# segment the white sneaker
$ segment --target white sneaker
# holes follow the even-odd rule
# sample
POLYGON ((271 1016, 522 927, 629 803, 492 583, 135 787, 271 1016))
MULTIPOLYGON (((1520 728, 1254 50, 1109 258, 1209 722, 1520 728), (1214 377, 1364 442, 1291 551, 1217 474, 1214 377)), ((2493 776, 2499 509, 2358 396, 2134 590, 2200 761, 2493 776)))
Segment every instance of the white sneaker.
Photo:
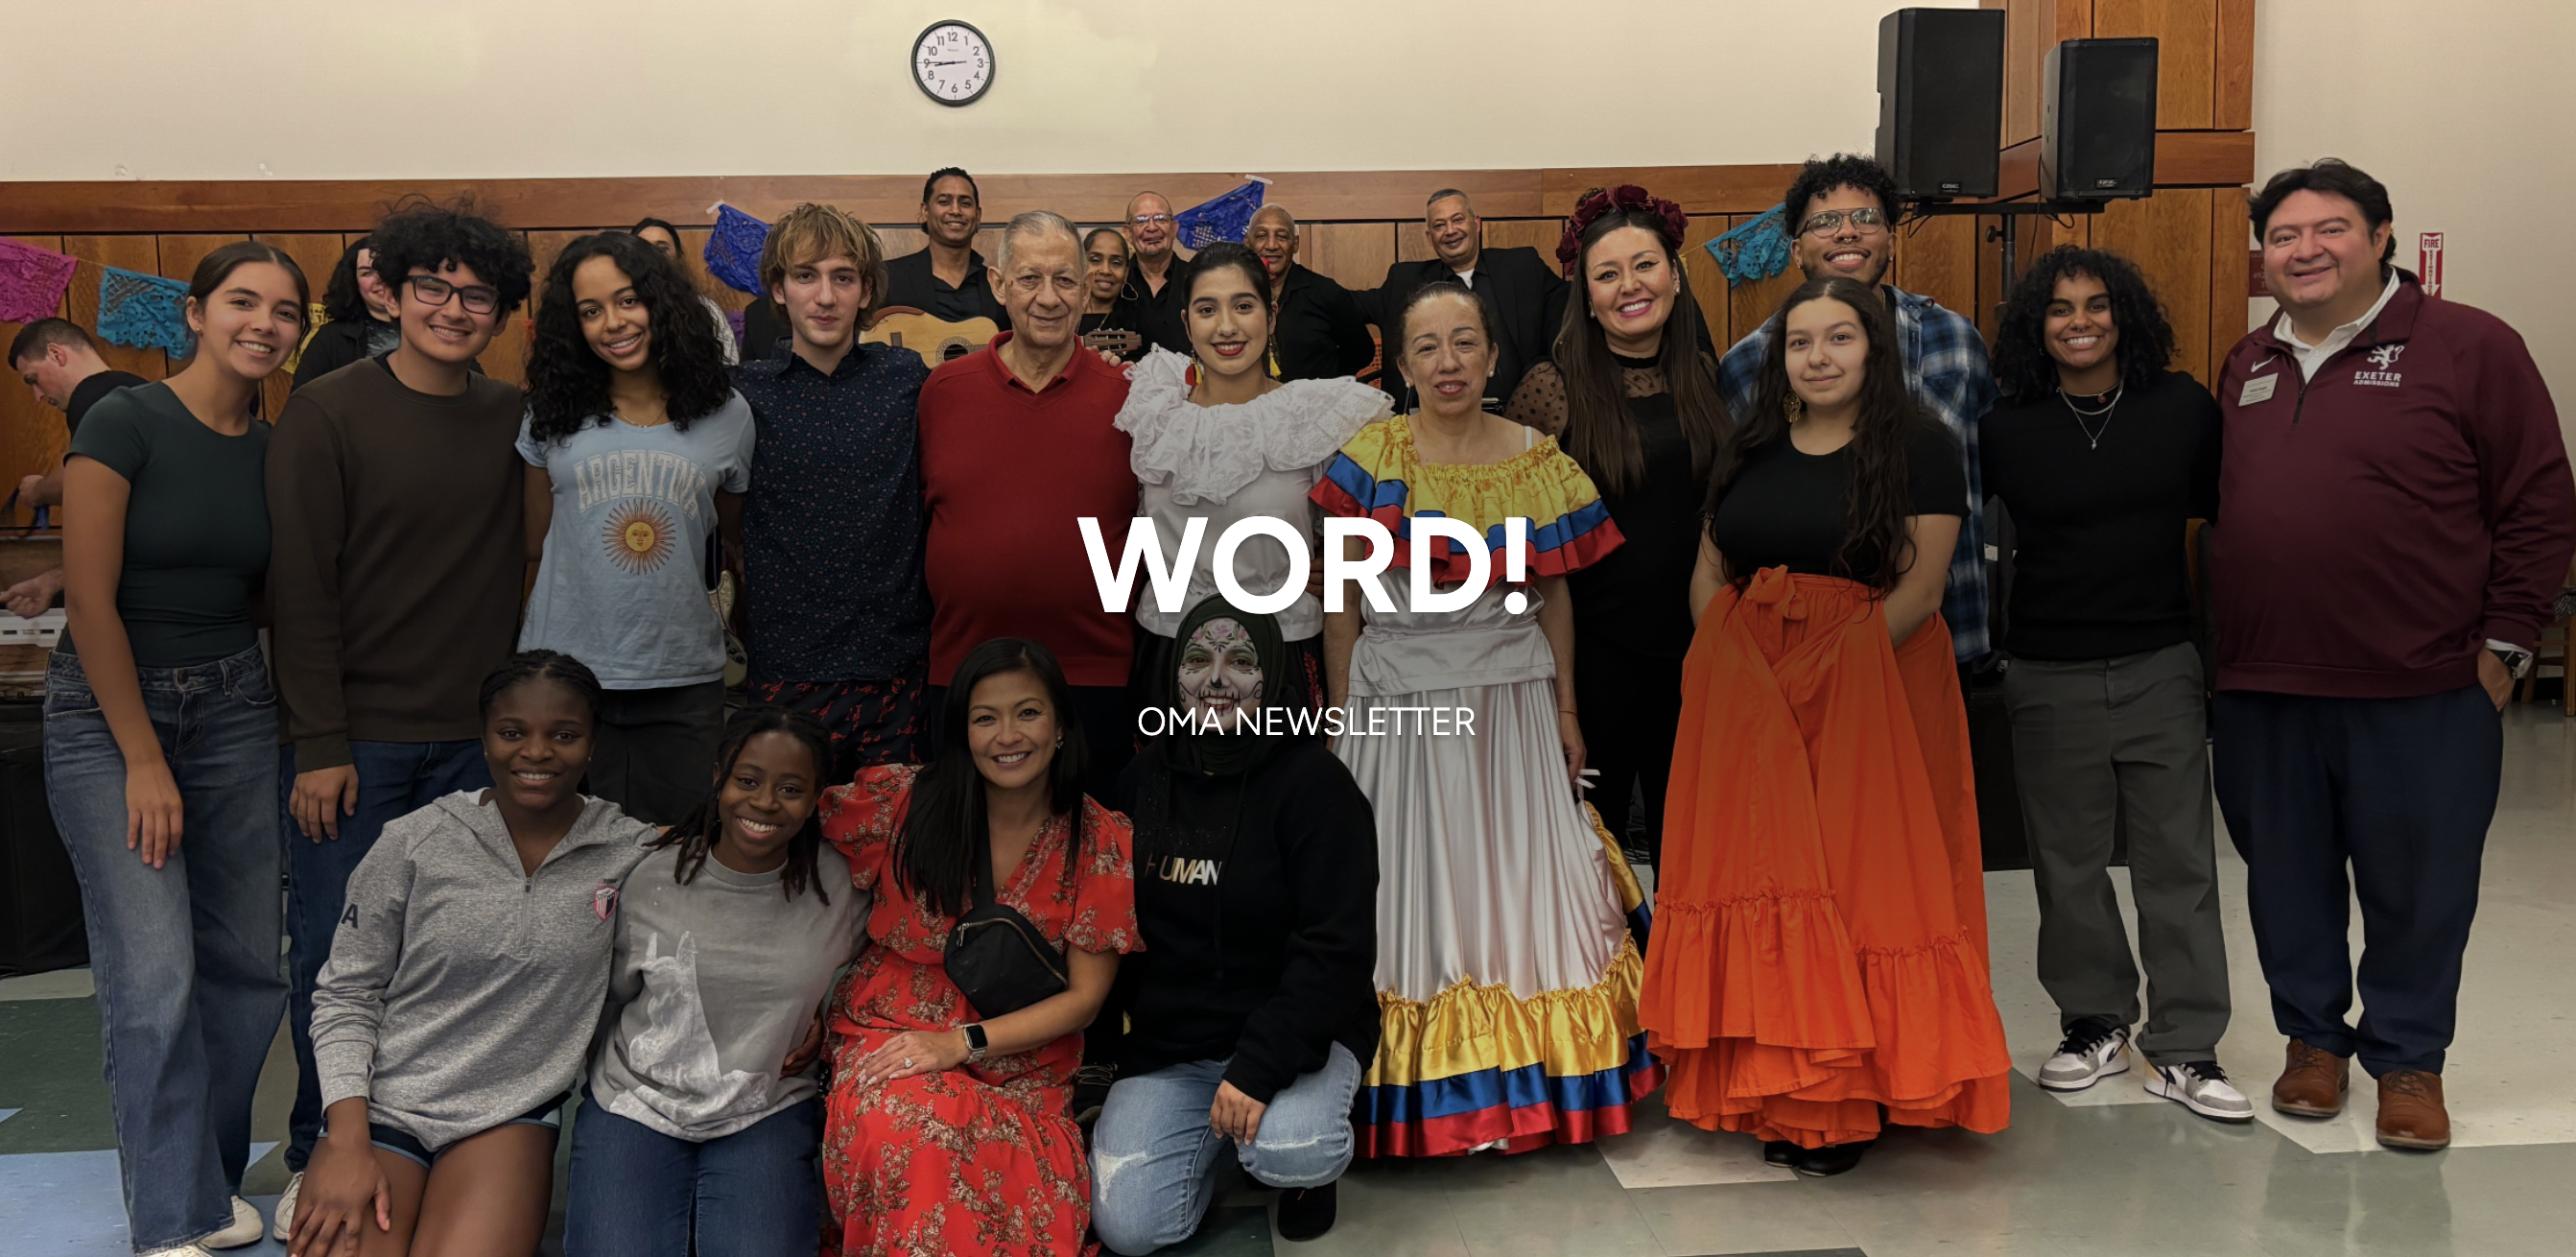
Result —
POLYGON ((293 1216, 304 1175, 304 1171, 295 1171, 291 1175, 275 1209, 270 1233, 271 1237, 281 1243, 288 1241, 291 1235, 293 1224, 293 1216))
POLYGON ((231 1198, 233 1219, 230 1225, 201 1237, 195 1243, 209 1249, 229 1249, 243 1247, 260 1241, 265 1229, 265 1222, 256 1208, 243 1198, 236 1196, 231 1198))
POLYGON ((211 1251, 197 1242, 190 1243, 154 1250, 138 1255, 138 1257, 212 1257, 211 1251))
POLYGON ((2046 1089, 2070 1092, 2084 1090, 2105 1077, 2124 1072, 2130 1067, 2126 1052, 2130 1031, 2124 1026, 2101 1020, 2085 1020, 2069 1030, 2055 1053, 2043 1065, 2036 1080, 2046 1089))
POLYGON ((2204 1117, 2223 1122, 2248 1122, 2255 1116, 2252 1102, 2232 1085, 2215 1061, 2199 1061, 2170 1066, 2158 1066, 2144 1084, 2149 1094, 2169 1099, 2204 1117))

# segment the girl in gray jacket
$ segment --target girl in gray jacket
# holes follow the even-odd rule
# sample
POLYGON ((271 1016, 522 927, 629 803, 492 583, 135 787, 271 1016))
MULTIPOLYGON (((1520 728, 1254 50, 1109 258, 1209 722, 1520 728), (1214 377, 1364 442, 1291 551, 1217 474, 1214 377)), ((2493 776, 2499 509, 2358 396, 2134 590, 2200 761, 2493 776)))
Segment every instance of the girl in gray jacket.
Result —
POLYGON ((315 995, 311 1031, 328 1132, 311 1160, 292 1222, 290 1251, 300 1257, 332 1257, 352 1237, 360 1257, 450 1254, 501 1257, 534 1253, 547 1217, 560 1109, 580 1069, 607 990, 620 887, 655 830, 576 790, 592 753, 600 684, 581 662, 550 650, 521 652, 481 685, 482 743, 495 788, 453 794, 394 822, 350 877, 343 915, 315 995))

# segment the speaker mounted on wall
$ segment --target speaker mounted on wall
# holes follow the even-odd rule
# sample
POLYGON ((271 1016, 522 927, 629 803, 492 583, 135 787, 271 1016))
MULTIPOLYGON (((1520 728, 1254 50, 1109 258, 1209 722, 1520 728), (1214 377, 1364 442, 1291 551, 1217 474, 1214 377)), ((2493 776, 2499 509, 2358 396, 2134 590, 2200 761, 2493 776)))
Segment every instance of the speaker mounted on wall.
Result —
POLYGON ((2005 13, 2002 9, 1948 9, 1902 8, 1883 17, 1879 29, 1877 160, 1892 174, 1905 201, 1990 197, 1997 193, 2004 85, 2005 13))
POLYGON ((2038 195, 2052 201, 2108 200, 2149 197, 2153 192, 2156 133, 2158 42, 2155 38, 2066 39, 2050 49, 2044 61, 2042 134, 2038 165, 2038 195))

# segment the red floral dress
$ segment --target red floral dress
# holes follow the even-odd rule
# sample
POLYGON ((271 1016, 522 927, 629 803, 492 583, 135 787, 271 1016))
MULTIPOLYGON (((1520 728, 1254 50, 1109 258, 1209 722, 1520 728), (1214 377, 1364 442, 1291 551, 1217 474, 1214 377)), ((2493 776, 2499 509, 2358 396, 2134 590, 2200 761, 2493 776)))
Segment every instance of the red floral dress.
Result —
MULTIPOLYGON (((978 1019, 941 966, 952 918, 926 911, 901 892, 889 858, 917 766, 895 765, 867 769, 850 785, 827 790, 822 803, 824 834, 849 858, 854 884, 876 896, 866 929, 871 941, 837 991, 829 1024, 835 1083, 827 1098, 822 1170, 840 1250, 847 1257, 945 1257, 956 1253, 1052 1255, 1085 1252, 1089 1197, 1087 1157, 1069 1106, 1083 1035, 1071 1032, 1033 1051, 899 1080, 863 1091, 852 1085, 860 1062, 884 1041, 908 1030, 948 1030, 978 1019)), ((1070 825, 1061 817, 1047 821, 997 899, 1025 915, 1051 943, 1097 953, 1139 951, 1128 819, 1085 799, 1084 849, 1069 852, 1070 825)))

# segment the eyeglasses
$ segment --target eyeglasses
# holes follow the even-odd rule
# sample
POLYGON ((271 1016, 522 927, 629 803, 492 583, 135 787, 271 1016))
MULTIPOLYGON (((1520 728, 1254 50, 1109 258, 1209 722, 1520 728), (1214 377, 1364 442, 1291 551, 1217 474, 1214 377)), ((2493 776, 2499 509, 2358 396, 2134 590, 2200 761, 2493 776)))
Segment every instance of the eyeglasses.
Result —
POLYGON ((1812 236, 1828 236, 1838 232, 1847 220, 1856 230, 1857 234, 1871 234, 1885 227, 1883 211, 1873 207, 1863 207, 1847 211, 1830 210, 1818 212, 1803 223, 1801 229, 1804 234, 1812 236))
POLYGON ((1174 216, 1168 213, 1163 214, 1137 215, 1131 219, 1132 224, 1139 227, 1151 225, 1171 225, 1174 221, 1174 216))
POLYGON ((426 305, 445 306, 452 297, 459 301, 465 311, 471 314, 491 314, 498 308, 498 291, 488 286, 458 286, 446 280, 432 276, 414 275, 405 279, 414 295, 426 305))

